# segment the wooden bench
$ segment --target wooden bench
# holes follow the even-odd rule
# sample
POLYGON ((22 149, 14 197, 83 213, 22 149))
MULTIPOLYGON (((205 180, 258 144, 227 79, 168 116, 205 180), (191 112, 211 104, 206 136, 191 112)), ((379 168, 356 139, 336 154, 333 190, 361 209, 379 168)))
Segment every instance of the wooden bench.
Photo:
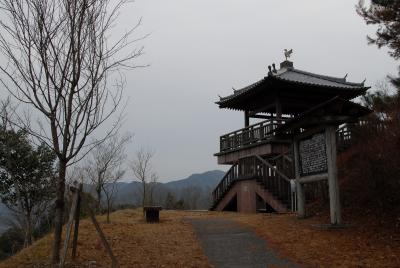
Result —
POLYGON ((159 222, 159 211, 163 209, 162 208, 161 206, 147 206, 145 207, 144 207, 146 218, 146 222, 151 223, 155 222, 159 222))

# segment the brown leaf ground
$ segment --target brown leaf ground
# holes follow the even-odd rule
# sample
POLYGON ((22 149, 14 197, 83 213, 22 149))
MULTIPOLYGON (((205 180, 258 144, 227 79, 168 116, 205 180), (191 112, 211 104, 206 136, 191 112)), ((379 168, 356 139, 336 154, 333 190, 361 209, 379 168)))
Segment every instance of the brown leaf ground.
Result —
MULTIPOLYGON (((210 267, 206 258, 203 254, 200 246, 197 241, 191 226, 183 221, 183 215, 191 215, 188 213, 169 211, 161 211, 162 218, 160 224, 146 224, 143 220, 141 210, 123 210, 112 213, 110 225, 105 223, 104 217, 98 217, 102 228, 120 264, 120 267, 210 267)), ((83 220, 80 226, 78 244, 78 250, 79 254, 75 263, 70 263, 69 258, 67 267, 88 267, 90 263, 96 262, 96 268, 101 267, 110 267, 111 262, 104 249, 93 225, 87 220, 83 220)), ((22 251, 18 254, 0 264, 1 268, 10 267, 44 267, 48 266, 51 246, 51 236, 48 236, 36 242, 32 247, 22 251)))
POLYGON ((280 254, 292 260, 305 267, 400 267, 400 235, 391 233, 384 229, 373 224, 373 219, 361 221, 355 221, 346 228, 342 229, 334 229, 326 230, 318 228, 314 225, 319 225, 329 222, 325 217, 299 220, 294 214, 276 215, 261 214, 253 215, 249 215, 237 214, 239 215, 226 214, 225 216, 233 219, 247 226, 251 226, 255 230, 257 234, 266 239, 271 247, 279 250, 280 254))
MULTIPOLYGON (((373 220, 369 221, 365 220, 354 221, 348 228, 336 230, 323 230, 313 227, 314 224, 327 223, 327 218, 317 217, 301 220, 290 214, 275 215, 267 214, 257 214, 251 215, 232 213, 202 212, 161 211, 161 224, 147 224, 142 220, 141 210, 123 210, 112 214, 112 224, 106 224, 103 217, 99 217, 103 229, 122 267, 211 267, 203 253, 191 226, 184 219, 188 217, 222 217, 230 219, 255 230, 257 234, 267 240, 269 246, 278 251, 280 255, 289 259, 305 267, 400 267, 400 235, 384 229, 373 224, 373 220)), ((89 262, 96 261, 96 267, 110 267, 110 262, 91 223, 84 219, 81 224, 79 239, 79 255, 75 264, 69 263, 69 267, 88 267, 89 262)), ((31 248, 24 250, 15 256, 1 263, 0 268, 9 267, 43 267, 49 262, 51 235, 36 242, 31 248)))

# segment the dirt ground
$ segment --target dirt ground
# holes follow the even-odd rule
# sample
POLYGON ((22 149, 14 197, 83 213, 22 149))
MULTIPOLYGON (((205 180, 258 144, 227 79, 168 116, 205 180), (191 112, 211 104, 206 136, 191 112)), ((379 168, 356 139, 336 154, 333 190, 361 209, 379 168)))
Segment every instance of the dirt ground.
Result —
MULTIPOLYGON (((98 217, 102 228, 119 262, 121 268, 126 267, 210 267, 207 259, 204 255, 191 226, 183 221, 183 217, 192 213, 165 211, 161 211, 161 222, 158 224, 148 224, 144 222, 141 210, 123 210, 115 212, 111 216, 111 223, 106 225, 104 217, 98 217)), ((93 225, 87 220, 83 220, 80 226, 78 244, 78 258, 73 264, 68 258, 66 267, 111 267, 111 261, 103 247, 93 225)), ((29 267, 45 267, 49 266, 50 251, 51 245, 51 235, 38 241, 30 248, 23 250, 18 254, 0 264, 0 268, 29 267)))
MULTIPOLYGON (((322 230, 313 225, 327 223, 327 219, 317 217, 301 220, 297 219, 295 215, 289 214, 255 214, 251 215, 232 213, 202 212, 168 211, 161 211, 161 222, 157 224, 145 224, 140 210, 123 210, 112 213, 111 224, 106 224, 104 217, 98 217, 103 229, 119 262, 121 267, 211 267, 195 235, 192 227, 186 219, 199 217, 204 218, 222 217, 233 220, 256 231, 258 235, 268 241, 268 246, 279 252, 281 256, 305 267, 400 267, 400 234, 388 232, 365 221, 355 222, 344 229, 332 230, 322 230)), ((83 220, 80 228, 78 249, 80 254, 74 263, 67 259, 68 267, 89 267, 90 262, 93 267, 110 267, 110 261, 96 233, 93 225, 88 220, 83 220)), ((9 267, 46 267, 50 258, 51 236, 47 236, 37 242, 32 246, 0 264, 0 268, 9 267)))

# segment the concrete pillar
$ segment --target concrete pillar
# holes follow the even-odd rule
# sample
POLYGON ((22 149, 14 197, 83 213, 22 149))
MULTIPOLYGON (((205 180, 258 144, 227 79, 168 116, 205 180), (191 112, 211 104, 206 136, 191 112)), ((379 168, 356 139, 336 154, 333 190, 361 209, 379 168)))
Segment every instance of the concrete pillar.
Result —
POLYGON ((336 128, 333 126, 328 126, 325 131, 326 143, 327 162, 328 168, 328 182, 329 188, 330 210, 331 224, 341 224, 341 212, 340 201, 339 188, 337 174, 337 167, 336 160, 337 156, 336 145, 336 128))
POLYGON ((250 180, 248 181, 243 181, 239 182, 240 186, 240 189, 238 190, 237 197, 238 212, 245 213, 255 213, 256 211, 256 199, 255 186, 256 182, 254 180, 250 180))
POLYGON ((299 219, 305 218, 306 214, 305 207, 305 198, 304 187, 297 179, 296 184, 297 203, 297 214, 299 219))

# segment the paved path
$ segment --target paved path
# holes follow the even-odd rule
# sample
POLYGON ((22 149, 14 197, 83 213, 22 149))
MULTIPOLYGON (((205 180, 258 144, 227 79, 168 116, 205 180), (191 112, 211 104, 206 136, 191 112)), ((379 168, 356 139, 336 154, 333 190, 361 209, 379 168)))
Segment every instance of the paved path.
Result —
POLYGON ((205 253, 212 265, 217 268, 243 268, 247 267, 251 268, 266 267, 298 267, 289 261, 279 258, 275 252, 268 247, 266 241, 260 238, 251 230, 243 227, 231 220, 223 219, 200 219, 192 218, 188 220, 193 226, 205 253))

